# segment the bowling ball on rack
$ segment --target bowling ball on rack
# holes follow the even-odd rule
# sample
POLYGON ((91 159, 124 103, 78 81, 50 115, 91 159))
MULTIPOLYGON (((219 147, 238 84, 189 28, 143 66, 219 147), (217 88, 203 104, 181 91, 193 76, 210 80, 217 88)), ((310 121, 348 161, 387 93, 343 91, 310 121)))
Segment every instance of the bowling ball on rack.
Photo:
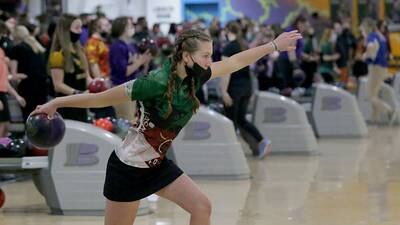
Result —
POLYGON ((28 139, 31 144, 39 148, 51 148, 55 146, 60 143, 63 138, 65 134, 66 127, 63 119, 61 115, 56 112, 50 120, 47 114, 42 113, 29 116, 26 122, 26 134, 28 139))
POLYGON ((160 53, 165 56, 168 56, 173 52, 174 46, 171 42, 168 37, 159 37, 156 41, 157 45, 160 50, 160 53))
POLYGON ((22 139, 13 139, 6 147, 8 152, 11 158, 12 157, 22 157, 26 155, 27 147, 27 143, 22 139))
POLYGON ((0 188, 0 207, 1 209, 4 204, 5 202, 5 195, 4 191, 0 188))
POLYGON ((152 56, 156 56, 158 52, 158 48, 156 43, 155 41, 151 39, 143 38, 137 45, 140 55, 141 54, 145 53, 148 49, 149 51, 152 56))
POLYGON ((113 130, 113 123, 109 120, 106 118, 99 118, 101 119, 97 119, 94 123, 95 126, 101 128, 110 132, 114 131, 113 130))
POLYGON ((286 88, 281 91, 281 95, 288 97, 291 97, 292 93, 292 88, 286 88))
POLYGON ((118 129, 116 128, 118 128, 117 123, 118 120, 115 118, 107 117, 107 119, 111 122, 113 126, 112 133, 116 133, 118 129))
POLYGON ((115 120, 117 121, 112 122, 114 123, 114 128, 113 133, 114 133, 118 136, 122 138, 124 138, 127 134, 129 130, 129 129, 132 125, 128 120, 121 118, 119 118, 115 120))

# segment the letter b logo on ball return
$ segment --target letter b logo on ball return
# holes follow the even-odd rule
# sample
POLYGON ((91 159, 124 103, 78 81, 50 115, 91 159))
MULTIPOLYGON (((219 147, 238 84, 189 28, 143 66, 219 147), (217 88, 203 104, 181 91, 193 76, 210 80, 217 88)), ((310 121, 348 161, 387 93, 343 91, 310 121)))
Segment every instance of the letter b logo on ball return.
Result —
POLYGON ((281 123, 287 120, 286 113, 287 115, 287 111, 285 108, 281 107, 266 107, 264 110, 264 118, 263 123, 281 123))
POLYGON ((341 109, 341 98, 336 96, 325 96, 322 98, 321 105, 321 110, 324 111, 337 111, 341 109))
POLYGON ((93 144, 81 143, 71 143, 67 145, 67 149, 66 153, 67 155, 66 159, 65 166, 90 166, 98 164, 99 160, 99 158, 95 155, 98 151, 98 146, 93 144))
POLYGON ((203 140, 208 139, 211 137, 211 133, 209 131, 210 127, 211 127, 209 123, 204 121, 192 121, 194 122, 190 122, 185 126, 184 131, 184 135, 183 139, 186 140, 203 140))

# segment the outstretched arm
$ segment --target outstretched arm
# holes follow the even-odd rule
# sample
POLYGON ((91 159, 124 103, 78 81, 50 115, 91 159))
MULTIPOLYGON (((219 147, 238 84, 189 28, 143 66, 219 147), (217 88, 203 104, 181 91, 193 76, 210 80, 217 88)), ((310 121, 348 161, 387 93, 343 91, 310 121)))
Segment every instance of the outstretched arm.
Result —
POLYGON ((212 78, 218 77, 224 75, 230 74, 238 70, 255 62, 264 56, 273 52, 276 50, 283 51, 291 51, 295 50, 296 46, 296 41, 302 37, 300 33, 296 29, 295 31, 287 32, 281 34, 273 41, 263 45, 253 48, 247 50, 236 54, 224 60, 212 63, 211 67, 212 73, 212 78), (277 47, 275 49, 274 43, 277 47))
POLYGON ((43 105, 38 106, 36 110, 35 110, 30 114, 44 113, 48 114, 50 118, 55 112, 59 108, 67 107, 82 108, 95 108, 104 107, 112 105, 119 104, 130 101, 130 99, 125 90, 124 84, 119 86, 115 87, 103 92, 92 94, 94 93, 89 93, 72 95, 63 97, 59 97, 43 105))

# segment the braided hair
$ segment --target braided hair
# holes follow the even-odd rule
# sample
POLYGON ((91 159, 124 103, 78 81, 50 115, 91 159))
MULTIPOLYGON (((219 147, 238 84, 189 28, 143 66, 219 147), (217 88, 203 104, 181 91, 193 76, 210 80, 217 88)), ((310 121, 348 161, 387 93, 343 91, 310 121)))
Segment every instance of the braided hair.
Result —
MULTIPOLYGON (((183 57, 183 52, 187 52, 191 54, 198 50, 199 46, 199 41, 206 42, 213 42, 209 35, 199 30, 190 29, 182 32, 178 37, 175 44, 173 56, 172 57, 171 74, 169 77, 167 85, 167 90, 165 94, 167 98, 168 104, 168 109, 167 113, 164 117, 168 117, 172 111, 172 98, 175 85, 175 81, 177 76, 178 76, 177 71, 177 67, 178 63, 182 61, 183 57)), ((195 82, 193 78, 190 87, 190 91, 189 93, 190 97, 193 101, 195 103, 192 110, 194 114, 199 107, 200 103, 195 94, 196 94, 195 82)))

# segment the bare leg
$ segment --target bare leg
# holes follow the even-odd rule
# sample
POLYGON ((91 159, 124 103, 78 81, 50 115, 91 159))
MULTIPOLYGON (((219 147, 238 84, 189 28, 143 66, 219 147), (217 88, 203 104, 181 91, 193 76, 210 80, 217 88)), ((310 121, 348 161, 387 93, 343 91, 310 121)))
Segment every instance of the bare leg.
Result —
POLYGON ((156 194, 171 201, 175 203, 185 210, 191 214, 190 225, 210 225, 211 208, 211 204, 208 198, 203 194, 199 188, 187 175, 183 174, 172 183, 158 192, 156 194))
POLYGON ((105 225, 133 225, 136 216, 140 201, 128 202, 117 202, 109 200, 106 201, 105 216, 105 225))

